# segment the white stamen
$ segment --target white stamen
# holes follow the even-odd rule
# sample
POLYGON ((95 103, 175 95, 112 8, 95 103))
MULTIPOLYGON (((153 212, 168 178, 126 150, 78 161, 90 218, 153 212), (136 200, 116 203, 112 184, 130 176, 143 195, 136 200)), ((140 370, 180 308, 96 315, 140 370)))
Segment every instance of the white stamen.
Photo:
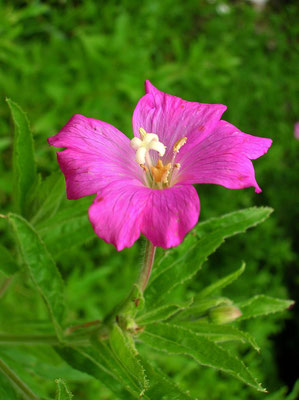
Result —
POLYGON ((142 128, 139 129, 140 134, 140 138, 134 137, 131 141, 131 146, 136 152, 136 160, 139 165, 145 165, 146 163, 147 156, 150 150, 157 151, 161 158, 165 153, 166 148, 163 143, 160 142, 157 134, 152 133, 148 133, 142 128))

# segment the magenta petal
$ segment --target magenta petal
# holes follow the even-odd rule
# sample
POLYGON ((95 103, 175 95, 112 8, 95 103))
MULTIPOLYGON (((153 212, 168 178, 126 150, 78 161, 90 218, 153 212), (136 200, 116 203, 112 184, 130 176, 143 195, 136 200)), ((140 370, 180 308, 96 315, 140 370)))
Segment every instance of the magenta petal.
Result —
POLYGON ((58 147, 66 147, 66 150, 57 153, 57 158, 61 169, 65 176, 67 188, 67 197, 70 199, 75 199, 95 193, 112 181, 129 177, 133 180, 138 180, 142 181, 141 170, 135 161, 135 152, 130 146, 130 141, 125 135, 110 124, 94 119, 77 114, 73 116, 67 124, 60 130, 58 134, 47 139, 49 144, 58 147))
POLYGON ((105 241, 114 245, 119 252, 125 247, 131 247, 140 236, 143 217, 143 212, 147 202, 151 189, 134 184, 128 181, 120 181, 108 185, 101 190, 96 197, 89 209, 89 218, 94 230, 97 235, 105 241))
POLYGON ((103 188, 98 194, 89 209, 89 218, 95 232, 98 236, 107 242, 113 244, 119 251, 126 247, 132 246, 142 233, 156 246, 167 248, 178 245, 183 240, 185 235, 192 229, 197 222, 199 214, 199 199, 196 191, 193 186, 187 185, 177 186, 162 190, 148 188, 141 185, 133 184, 127 180, 110 184, 103 188))
POLYGON ((157 133, 161 142, 168 147, 163 160, 167 161, 171 158, 173 146, 178 139, 186 136, 188 139, 188 147, 193 145, 199 140, 201 140, 212 131, 226 109, 226 106, 219 104, 208 104, 185 101, 178 97, 164 93, 155 88, 148 80, 145 84, 146 94, 139 101, 134 111, 133 118, 133 130, 135 136, 139 136, 139 128, 141 127, 148 132, 157 133))
POLYGON ((179 185, 162 190, 152 190, 145 209, 141 232, 156 246, 167 248, 179 245, 183 240, 186 234, 194 227, 198 220, 200 207, 198 195, 194 187, 190 185, 179 185))
POLYGON ((219 121, 217 126, 211 134, 198 144, 191 149, 187 154, 179 154, 177 158, 183 167, 178 175, 177 181, 190 184, 201 183, 212 183, 221 185, 231 189, 239 189, 254 186, 257 193, 261 191, 255 179, 255 174, 251 159, 255 159, 266 153, 272 142, 270 139, 252 136, 244 133, 231 124, 225 121, 219 121))

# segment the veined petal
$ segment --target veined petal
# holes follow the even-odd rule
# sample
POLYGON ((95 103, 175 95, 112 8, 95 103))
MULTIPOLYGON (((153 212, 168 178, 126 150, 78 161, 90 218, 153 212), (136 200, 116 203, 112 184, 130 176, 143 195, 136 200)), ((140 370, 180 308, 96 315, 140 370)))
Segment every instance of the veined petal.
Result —
POLYGON ((183 240, 186 234, 194 227, 198 220, 200 208, 199 199, 196 191, 194 187, 190 185, 177 185, 173 187, 161 190, 151 190, 144 213, 141 231, 155 246, 166 248, 179 245, 183 240))
POLYGON ((95 193, 112 181, 122 179, 129 177, 133 180, 142 181, 142 177, 140 169, 135 160, 135 151, 131 148, 129 139, 121 132, 110 124, 78 114, 73 116, 67 124, 60 130, 58 134, 47 139, 49 144, 58 147, 66 147, 66 150, 57 153, 57 158, 61 169, 65 176, 67 188, 67 197, 70 199, 75 199, 95 193))
POLYGON ((113 182, 102 189, 97 195, 89 209, 89 218, 94 230, 97 235, 108 243, 112 243, 119 251, 126 247, 132 246, 142 233, 156 246, 167 248, 178 245, 183 240, 185 235, 192 229, 197 222, 199 214, 199 199, 196 191, 193 186, 187 185, 177 186, 161 190, 142 186, 128 181, 123 182, 113 182))
MULTIPOLYGON (((226 106, 219 104, 208 104, 186 101, 172 95, 167 94, 158 90, 147 80, 145 84, 146 95, 140 99, 134 111, 133 118, 133 127, 134 135, 139 137, 139 129, 142 128, 147 132, 152 132, 158 135, 160 142, 167 146, 166 152, 163 161, 168 163, 172 156, 173 146, 177 140, 184 137, 188 138, 187 143, 181 151, 187 152, 188 148, 204 138, 212 131, 221 117, 222 113, 226 110, 226 106)), ((157 158, 157 154, 153 155, 157 158)))
POLYGON ((221 185, 231 189, 239 189, 254 186, 257 193, 262 192, 255 179, 255 174, 251 159, 255 159, 266 153, 272 142, 271 139, 252 136, 244 133, 231 124, 225 121, 219 121, 213 132, 201 142, 189 150, 188 154, 178 154, 177 159, 182 167, 177 176, 177 181, 190 184, 201 183, 212 183, 221 185))

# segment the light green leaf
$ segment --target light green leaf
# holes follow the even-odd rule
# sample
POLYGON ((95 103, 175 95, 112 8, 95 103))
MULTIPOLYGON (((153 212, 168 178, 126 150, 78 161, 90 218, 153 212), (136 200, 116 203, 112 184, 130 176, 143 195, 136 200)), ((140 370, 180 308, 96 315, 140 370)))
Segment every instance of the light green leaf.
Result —
POLYGON ((61 331, 60 324, 62 320, 64 310, 63 293, 63 281, 54 261, 48 251, 45 245, 30 223, 21 217, 15 214, 9 214, 8 218, 18 243, 22 257, 30 275, 36 287, 42 296, 46 304, 48 309, 57 334, 61 337, 61 331))
POLYGON ((115 357, 121 364, 125 370, 127 370, 131 377, 136 383, 140 391, 139 395, 143 395, 147 389, 149 384, 146 376, 144 368, 141 363, 139 355, 135 347, 133 342, 132 337, 122 331, 120 327, 116 324, 114 324, 110 336, 110 344, 115 357))
POLYGON ((233 356, 228 352, 220 347, 210 340, 190 330, 178 325, 163 323, 157 323, 148 325, 140 337, 145 343, 158 350, 171 354, 178 354, 190 356, 201 365, 211 367, 220 370, 229 374, 260 391, 265 391, 252 375, 242 361, 233 356))
POLYGON ((117 399, 126 400, 138 399, 138 392, 126 375, 115 359, 110 348, 106 343, 98 342, 95 347, 73 348, 56 348, 56 350, 61 357, 70 365, 77 370, 84 372, 100 381, 104 384, 115 394, 117 399))
POLYGON ((239 341, 243 343, 247 343, 251 345, 259 353, 260 349, 254 338, 248 333, 240 330, 230 325, 219 325, 202 323, 199 321, 183 321, 181 322, 176 322, 176 324, 189 329, 197 333, 198 335, 203 336, 216 343, 220 343, 230 341, 239 341))
POLYGON ((11 112, 12 117, 14 124, 14 148, 13 155, 14 173, 15 195, 16 206, 18 211, 20 211, 23 216, 26 211, 26 202, 30 193, 37 181, 37 176, 34 155, 34 150, 33 137, 30 128, 28 118, 19 105, 9 99, 6 99, 11 112))
POLYGON ((62 200, 66 197, 64 176, 60 173, 56 172, 49 176, 39 184, 34 194, 34 205, 37 210, 34 215, 31 219, 31 223, 35 225, 40 221, 47 220, 51 218, 55 214, 58 209, 60 205, 62 200))
POLYGON ((274 298, 268 296, 262 295, 257 295, 243 302, 237 304, 240 309, 243 315, 238 319, 241 320, 248 319, 270 314, 283 311, 287 309, 294 304, 294 301, 274 298))
MULTIPOLYGON (((2 359, 0 359, 0 374, 3 374, 11 384, 15 387, 17 391, 27 398, 33 400, 39 400, 38 396, 35 394, 27 384, 11 367, 7 362, 2 359)), ((9 396, 13 396, 13 391, 8 391, 9 396)), ((18 397, 10 397, 14 399, 18 397)), ((7 400, 10 398, 8 396, 7 400)), ((6 400, 6 397, 3 398, 6 400)), ((1 394, 1 390, 0 388, 0 392, 1 394)))
POLYGON ((73 394, 69 391, 64 381, 60 378, 56 380, 57 387, 57 391, 55 400, 70 400, 73 398, 73 394))
POLYGON ((163 371, 156 367, 151 366, 146 360, 142 359, 142 362, 146 369, 146 371, 150 384, 150 385, 146 393, 148 398, 152 400, 157 400, 155 399, 164 400, 191 400, 192 398, 172 381, 163 371))
POLYGON ((206 259, 211 254, 224 242, 225 238, 232 236, 260 223, 266 219, 273 210, 270 208, 251 208, 231 213, 218 218, 214 218, 198 225, 185 239, 182 245, 170 250, 159 260, 153 271, 152 277, 145 293, 146 305, 151 308, 154 304, 163 302, 164 298, 176 287, 192 277, 199 270, 206 259))
POLYGON ((198 299, 206 297, 210 295, 216 291, 221 289, 229 285, 230 284, 240 276, 245 270, 245 263, 242 263, 241 268, 232 273, 218 280, 214 283, 205 288, 200 292, 198 294, 196 297, 198 299))
POLYGON ((169 318, 175 314, 183 310, 189 306, 192 302, 192 298, 190 301, 180 305, 176 304, 169 304, 159 307, 156 308, 146 313, 139 316, 135 321, 139 324, 146 324, 165 320, 169 318))
POLYGON ((12 255, 4 246, 0 244, 0 270, 8 277, 16 273, 19 269, 15 259, 12 255))
POLYGON ((68 205, 51 218, 39 222, 36 227, 40 235, 46 244, 50 252, 55 256, 69 250, 71 247, 80 245, 88 240, 96 237, 88 218, 88 208, 91 203, 91 198, 79 200, 75 201, 68 201, 68 205))

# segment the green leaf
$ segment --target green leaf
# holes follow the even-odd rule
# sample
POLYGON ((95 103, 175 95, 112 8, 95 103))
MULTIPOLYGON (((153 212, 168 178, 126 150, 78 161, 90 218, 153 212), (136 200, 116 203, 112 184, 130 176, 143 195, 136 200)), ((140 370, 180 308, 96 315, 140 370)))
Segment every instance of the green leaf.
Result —
POLYGON ((147 324, 151 323, 165 320, 169 318, 175 314, 185 309, 190 306, 190 305, 193 301, 193 298, 189 301, 181 304, 182 305, 176 304, 169 304, 158 307, 150 311, 139 316, 135 321, 139 324, 147 324))
POLYGON ((60 378, 56 380, 57 387, 57 391, 55 400, 70 400, 73 398, 73 394, 69 391, 64 381, 60 378))
POLYGON ((147 397, 152 400, 157 400, 155 399, 164 400, 191 400, 192 398, 173 382, 163 371, 156 367, 151 366, 146 360, 142 359, 142 362, 146 369, 147 376, 149 380, 150 385, 146 393, 147 397))
POLYGON ((140 396, 144 394, 148 387, 148 380, 147 380, 144 368, 141 363, 139 355, 134 345, 132 338, 129 334, 124 333, 118 325, 114 323, 110 336, 110 344, 115 357, 121 364, 126 371, 130 374, 132 379, 136 382, 136 384, 139 388, 140 393, 139 394, 140 396))
POLYGON ((0 399, 11 400, 20 400, 20 398, 15 391, 8 379, 1 373, 0 374, 0 399))
POLYGON ((240 309, 243 315, 238 319, 241 320, 248 319, 270 314, 283 311, 287 309, 294 304, 294 301, 274 298, 268 296, 262 295, 257 295, 243 302, 237 304, 240 309))
POLYGON ((30 223, 21 217, 15 214, 10 214, 7 216, 12 227, 18 243, 23 260, 34 283, 44 300, 48 309, 57 334, 61 339, 61 331, 60 324, 62 320, 64 310, 63 293, 63 281, 54 261, 48 251, 45 245, 30 223))
POLYGON ((19 268, 14 257, 12 255, 4 246, 0 244, 0 270, 8 277, 18 272, 19 268))
POLYGON ((242 361, 236 358, 207 338, 181 326, 167 323, 156 323, 147 326, 146 330, 142 333, 140 337, 145 343, 158 350, 171 354, 179 354, 191 357, 201 365, 218 369, 229 374, 260 391, 265 391, 252 375, 242 361))
POLYGON ((146 304, 151 308, 154 304, 163 302, 164 298, 168 296, 174 288, 182 284, 193 276, 199 270, 206 259, 211 254, 224 242, 225 238, 232 236, 258 224, 265 220, 272 212, 272 208, 250 208, 230 213, 218 218, 214 218, 198 225, 185 239, 183 244, 174 249, 169 250, 158 262, 153 271, 152 277, 145 293, 146 304))
POLYGON ((33 137, 30 128, 28 118, 19 105, 9 99, 6 99, 11 112, 15 130, 14 133, 14 146, 13 157, 14 173, 15 195, 16 206, 23 216, 26 210, 26 202, 31 191, 37 181, 37 176, 34 155, 34 148, 33 137))
POLYGON ((70 249, 71 247, 78 246, 90 239, 96 238, 88 218, 88 207, 91 203, 91 198, 73 201, 68 201, 68 205, 51 218, 39 222, 35 227, 46 244, 51 254, 56 256, 70 249))
MULTIPOLYGON (((0 374, 2 373, 7 379, 17 390, 19 392, 26 398, 28 398, 32 400, 39 400, 38 396, 33 393, 31 389, 11 367, 11 366, 6 363, 3 359, 0 359, 0 374)), ((13 391, 10 391, 9 394, 12 395, 13 391)), ((14 399, 14 397, 11 398, 14 399)), ((1 389, 0 392, 1 394, 1 389)))
POLYGON ((35 225, 40 221, 47 220, 54 216, 58 209, 62 201, 66 196, 65 189, 65 181, 63 175, 60 173, 56 172, 53 173, 40 183, 35 192, 33 197, 34 205, 37 210, 31 220, 31 223, 35 225))
POLYGON ((259 353, 260 349, 254 338, 248 333, 240 330, 230 325, 225 325, 205 324, 200 321, 183 321, 175 323, 179 325, 195 332, 199 335, 203 336, 216 343, 220 343, 230 341, 239 341, 243 343, 247 343, 251 345, 259 353))
POLYGON ((216 291, 225 287, 232 283, 235 280, 245 271, 245 263, 242 263, 241 268, 232 273, 218 280, 214 283, 205 288, 200 292, 199 291, 198 295, 195 297, 199 299, 206 297, 210 295, 216 291))
POLYGON ((98 342, 95 347, 73 348, 56 348, 56 350, 61 357, 70 365, 74 368, 87 374, 102 382, 105 385, 115 394, 117 399, 127 400, 138 399, 138 391, 133 387, 131 382, 117 362, 114 357, 111 350, 106 343, 98 342))

